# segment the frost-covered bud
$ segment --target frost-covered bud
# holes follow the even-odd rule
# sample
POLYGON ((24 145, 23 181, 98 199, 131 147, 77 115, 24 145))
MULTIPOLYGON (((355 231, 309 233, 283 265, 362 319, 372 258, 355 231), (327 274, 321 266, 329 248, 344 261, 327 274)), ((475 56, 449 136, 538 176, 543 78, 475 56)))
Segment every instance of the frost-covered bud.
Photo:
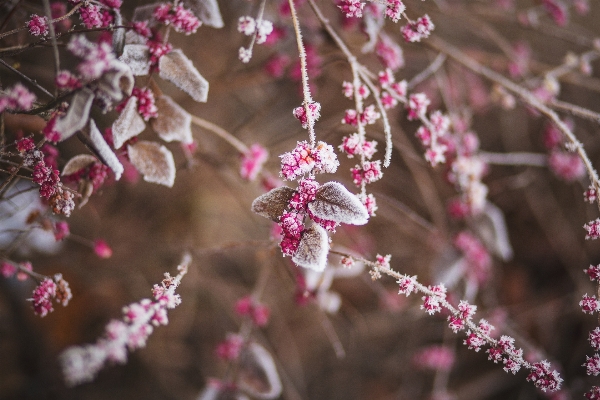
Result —
POLYGON ((414 120, 424 116, 430 103, 430 101, 427 96, 423 93, 416 93, 409 96, 407 107, 408 111, 408 120, 414 120))
POLYGON ((554 392, 560 389, 563 379, 559 376, 558 372, 554 370, 550 370, 551 366, 549 362, 545 360, 538 363, 535 363, 532 365, 531 372, 526 379, 528 381, 532 381, 536 387, 540 389, 544 392, 548 391, 550 392, 554 392))
POLYGON ((252 56, 252 52, 251 49, 247 49, 243 47, 240 47, 238 57, 243 63, 248 63, 250 60, 252 56))
POLYGON ((600 327, 596 327, 594 330, 589 333, 589 337, 588 339, 592 348, 597 351, 600 350, 600 327))
POLYGON ((335 173, 339 165, 339 162, 332 146, 320 140, 317 144, 313 153, 315 162, 315 172, 324 173, 335 173))
POLYGON ((402 80, 402 81, 394 83, 390 86, 393 91, 401 98, 405 98, 407 94, 407 86, 408 84, 406 80, 402 80))
POLYGON ((389 68, 384 69, 386 70, 378 72, 378 77, 379 83, 382 88, 387 88, 394 83, 395 79, 394 78, 393 71, 389 68))
POLYGON ((408 296, 412 293, 417 291, 415 283, 416 279, 416 275, 411 277, 407 275, 402 276, 397 282, 399 285, 399 290, 398 294, 404 294, 408 296))
POLYGON ((80 7, 79 10, 80 17, 83 23, 87 29, 98 28, 103 27, 103 17, 101 11, 99 7, 95 5, 89 4, 90 5, 80 7))
POLYGON ((253 34, 255 32, 256 28, 256 22, 254 18, 250 16, 243 16, 239 18, 237 28, 238 32, 242 33, 248 36, 253 34))
POLYGON ((352 158, 356 155, 360 155, 362 153, 361 138, 358 133, 354 133, 347 137, 345 135, 342 139, 342 144, 337 148, 341 151, 347 154, 348 158, 352 158))
POLYGON ((375 216, 375 212, 376 212, 378 208, 376 202, 376 200, 373 194, 369 194, 365 196, 361 195, 359 197, 361 201, 367 210, 369 216, 375 216))
POLYGON ((376 263, 377 263, 379 267, 390 268, 390 265, 391 255, 381 256, 383 255, 377 254, 376 259, 376 263))
POLYGON ((468 339, 464 340, 464 344, 470 349, 475 351, 477 353, 486 342, 482 337, 477 334, 470 331, 467 331, 467 338, 468 339))
POLYGON ((380 97, 381 102, 384 108, 384 109, 388 110, 393 108, 397 106, 398 102, 391 94, 386 91, 382 91, 380 97))
POLYGON ((393 72, 403 67, 405 63, 403 52, 401 47, 386 35, 382 35, 379 39, 376 44, 375 49, 376 54, 378 58, 385 68, 390 68, 393 72))
POLYGON ((588 232, 585 238, 586 239, 590 239, 594 240, 600 238, 600 218, 597 219, 589 222, 582 227, 588 232))
POLYGON ((284 179, 293 180, 311 171, 315 166, 316 162, 312 151, 307 141, 303 141, 301 142, 297 142, 296 148, 291 152, 285 153, 280 156, 281 160, 281 175, 284 179))
POLYGON ((386 6, 385 15, 390 18, 394 23, 398 22, 404 12, 405 12, 406 8, 401 0, 386 0, 386 6))
POLYGON ((261 171, 263 164, 267 161, 269 153, 266 149, 259 144, 253 144, 242 156, 242 160, 240 168, 240 174, 242 178, 251 181, 255 179, 261 171))
POLYGON ((377 160, 378 161, 367 161, 363 163, 363 178, 366 183, 372 183, 380 179, 383 174, 381 170, 381 161, 377 160))
POLYGON ((600 303, 596 298, 595 296, 588 296, 586 292, 581 301, 579 302, 579 306, 581 307, 583 312, 586 313, 592 314, 600 309, 600 303))
POLYGON ((293 115, 300 121, 303 128, 308 129, 310 123, 314 123, 316 121, 320 118, 320 111, 321 107, 320 103, 316 102, 312 102, 308 105, 308 109, 310 116, 311 122, 306 114, 306 110, 304 106, 296 107, 293 111, 293 115))
POLYGON ((348 18, 362 18, 363 14, 362 14, 365 3, 363 3, 358 0, 338 0, 338 7, 344 14, 348 18))
POLYGON ((600 264, 595 266, 594 265, 590 265, 589 269, 584 269, 584 271, 589 277, 591 281, 599 281, 600 279, 600 264))
POLYGON ((345 111, 345 115, 341 122, 344 124, 346 124, 354 126, 358 125, 358 121, 359 115, 356 110, 352 109, 348 109, 345 111))
POLYGON ((375 124, 376 121, 381 117, 380 113, 376 111, 376 109, 374 105, 368 105, 364 110, 360 117, 363 124, 372 125, 370 124, 375 124))
POLYGON ((258 44, 262 44, 266 42, 268 37, 273 31, 273 23, 267 20, 262 20, 257 23, 257 30, 256 43, 258 44))
POLYGON ((34 312, 41 317, 45 317, 48 313, 53 311, 52 300, 56 295, 56 284, 50 279, 46 278, 35 288, 32 299, 30 299, 33 303, 34 312))
POLYGON ((189 35, 196 32, 201 25, 201 21, 196 17, 190 9, 186 9, 180 4, 174 8, 172 12, 170 21, 175 30, 175 31, 189 35))
POLYGON ((589 400, 600 400, 600 387, 596 386, 591 386, 593 387, 589 391, 584 394, 584 397, 589 400))
POLYGON ((598 195, 597 191, 594 186, 590 185, 583 195, 584 195, 584 200, 592 204, 597 201, 598 195))
POLYGON ((48 25, 47 18, 34 14, 31 15, 31 19, 27 22, 27 26, 31 35, 36 36, 46 36, 48 33, 48 25))

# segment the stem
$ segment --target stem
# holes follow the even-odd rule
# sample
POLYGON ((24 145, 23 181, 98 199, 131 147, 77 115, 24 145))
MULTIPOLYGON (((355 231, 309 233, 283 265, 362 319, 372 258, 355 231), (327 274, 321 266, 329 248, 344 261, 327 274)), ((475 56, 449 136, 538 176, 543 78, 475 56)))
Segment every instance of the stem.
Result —
MULTIPOLYGON (((52 22, 48 24, 49 33, 52 43, 54 57, 55 67, 55 77, 57 76, 60 70, 60 59, 54 27, 54 23, 52 22)), ((50 5, 49 0, 43 0, 44 9, 46 16, 47 20, 51 20, 52 18, 50 5)), ((57 94, 57 89, 55 86, 55 98, 57 94)))
POLYGON ((504 153, 494 153, 481 151, 479 154, 483 161, 489 164, 502 165, 527 166, 540 167, 547 167, 548 163, 548 157, 546 154, 522 152, 504 153))
MULTIPOLYGON (((53 23, 59 22, 67 18, 68 18, 78 9, 85 3, 82 2, 77 4, 68 12, 68 13, 58 18, 54 19, 50 20, 50 17, 49 19, 49 28, 52 36, 54 36, 52 33, 54 30, 52 26, 53 23)), ((23 27, 17 28, 7 32, 0 34, 0 39, 23 30, 27 29, 27 25, 23 27)), ((44 0, 45 2, 48 0, 44 0)))
POLYGON ((4 65, 7 68, 18 75, 37 88, 44 93, 53 98, 55 98, 56 97, 39 84, 21 72, 14 68, 4 61, 5 60, 0 59, 0 64, 4 65))
POLYGON ((309 134, 310 144, 313 149, 316 145, 316 135, 314 129, 314 122, 309 106, 313 101, 311 95, 308 83, 308 78, 306 56, 301 33, 299 22, 294 4, 294 0, 288 0, 289 6, 297 43, 299 53, 301 68, 301 75, 303 91, 305 113, 306 113, 309 134))
POLYGON ((242 154, 246 153, 250 150, 245 144, 236 138, 231 134, 222 128, 208 121, 196 116, 191 115, 192 123, 198 126, 206 129, 215 134, 227 142, 235 148, 242 154))

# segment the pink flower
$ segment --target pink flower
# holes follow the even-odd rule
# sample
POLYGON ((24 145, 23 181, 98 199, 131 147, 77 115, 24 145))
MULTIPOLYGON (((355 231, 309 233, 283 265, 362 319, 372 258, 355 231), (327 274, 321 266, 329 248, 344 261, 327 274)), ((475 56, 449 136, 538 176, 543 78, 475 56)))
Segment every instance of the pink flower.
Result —
POLYGON ((148 41, 148 45, 150 56, 150 61, 152 70, 158 70, 159 61, 162 56, 169 53, 173 49, 170 43, 163 43, 159 41, 148 41))
POLYGON ((600 309, 600 303, 596 298, 595 296, 588 296, 586 292, 581 301, 580 300, 579 305, 584 313, 592 314, 600 309))
POLYGON ((589 400, 600 400, 600 387, 596 386, 592 386, 591 390, 584 394, 585 398, 589 400))
POLYGON ((23 271, 32 271, 32 264, 29 262, 23 262, 19 264, 19 267, 20 271, 16 273, 18 274, 16 276, 19 281, 24 281, 28 279, 30 275, 23 271))
POLYGON ((585 167, 580 157, 575 153, 570 153, 556 150, 551 153, 548 163, 551 169, 557 176, 567 181, 573 181, 585 176, 585 167))
POLYGON ((79 13, 80 17, 83 23, 87 29, 98 28, 103 26, 103 16, 99 7, 95 5, 90 5, 79 7, 79 13))
POLYGON ((17 150, 21 153, 23 153, 31 151, 35 149, 36 147, 34 141, 29 137, 28 137, 16 141, 17 150))
POLYGON ((598 196, 597 190, 594 186, 590 185, 588 189, 584 192, 584 200, 592 204, 597 200, 598 196))
POLYGON ((59 221, 54 224, 54 232, 55 240, 58 241, 62 240, 67 236, 69 235, 70 231, 69 224, 65 221, 59 221))
POLYGON ((404 276, 396 282, 399 284, 399 290, 398 294, 404 294, 408 296, 412 293, 417 291, 415 285, 416 280, 416 276, 409 277, 408 275, 404 275, 404 276))
POLYGON ((36 36, 46 36, 48 33, 48 25, 47 18, 39 16, 35 14, 31 14, 31 19, 27 22, 27 26, 31 35, 36 36))
POLYGON ((371 194, 367 194, 366 196, 361 195, 358 197, 362 200, 361 201, 366 208, 369 215, 370 216, 375 216, 375 212, 376 212, 378 208, 377 206, 375 197, 371 194))
POLYGON ((398 22, 404 12, 405 12, 406 8, 401 0, 387 0, 385 15, 390 18, 394 22, 398 22))
POLYGON ((261 170, 264 164, 267 160, 269 154, 267 150, 259 144, 253 144, 242 156, 240 171, 241 178, 252 181, 257 177, 261 170))
POLYGON ((595 266, 591 264, 589 268, 584 270, 588 275, 591 281, 598 281, 600 278, 600 264, 595 266))
POLYGON ((448 371, 452 368, 455 360, 454 352, 449 348, 445 346, 430 346, 422 349, 413 356, 413 363, 419 368, 435 370, 448 371))
POLYGON ((378 58, 385 68, 389 68, 390 70, 395 71, 403 67, 405 64, 402 48, 392 40, 386 35, 382 35, 378 41, 375 47, 375 52, 378 58))
POLYGON ((406 25, 401 28, 401 32, 406 42, 419 42, 423 39, 429 37, 434 28, 434 25, 427 14, 422 17, 418 18, 415 22, 410 22, 406 25))
POLYGON ((423 93, 417 93, 409 96, 407 105, 408 113, 408 120, 414 120, 424 116, 430 103, 430 101, 427 96, 423 93))
POLYGON ((235 334, 228 334, 226 340, 218 344, 216 350, 217 357, 224 360, 234 360, 238 358, 244 343, 242 336, 235 334))
POLYGON ((596 327, 594 330, 589 333, 589 337, 588 339, 590 343, 590 345, 595 351, 600 350, 600 327, 596 327))
POLYGON ((365 5, 358 0, 339 0, 337 5, 347 18, 351 18, 353 17, 358 18, 362 18, 362 12, 365 5))
POLYGON ((280 156, 282 168, 280 173, 283 178, 289 180, 293 180, 300 176, 305 174, 312 170, 316 163, 309 145, 305 140, 301 142, 297 142, 296 148, 291 152, 285 153, 280 156))
POLYGON ((590 239, 594 240, 600 238, 600 218, 597 219, 589 222, 582 227, 588 232, 585 238, 586 239, 590 239))
POLYGON ((112 250, 107 243, 107 242, 101 239, 96 239, 94 242, 94 251, 96 255, 100 258, 104 259, 109 258, 111 257, 113 252, 112 250))
POLYGON ((58 73, 55 79, 55 82, 59 90, 72 90, 81 87, 81 83, 78 78, 71 74, 69 71, 63 70, 58 73))
POLYGON ((293 115, 300 121, 303 128, 307 129, 311 123, 314 124, 314 122, 318 120, 320 116, 320 111, 321 107, 320 103, 316 102, 311 102, 308 106, 310 117, 310 122, 306 113, 305 107, 303 106, 298 107, 293 110, 293 115))
POLYGON ((533 363, 531 372, 526 379, 529 381, 533 381, 536 387, 540 389, 544 392, 548 391, 553 392, 559 390, 561 386, 563 379, 559 375, 557 371, 551 371, 550 368, 551 367, 549 362, 545 360, 542 361, 534 364, 533 363))
POLYGON ((0 273, 6 278, 8 278, 13 277, 16 271, 16 267, 12 264, 7 262, 2 262, 0 265, 0 273))
POLYGON ((33 299, 32 297, 34 312, 41 317, 45 317, 48 313, 53 311, 52 300, 56 295, 56 284, 50 279, 46 278, 37 286, 33 293, 33 299))

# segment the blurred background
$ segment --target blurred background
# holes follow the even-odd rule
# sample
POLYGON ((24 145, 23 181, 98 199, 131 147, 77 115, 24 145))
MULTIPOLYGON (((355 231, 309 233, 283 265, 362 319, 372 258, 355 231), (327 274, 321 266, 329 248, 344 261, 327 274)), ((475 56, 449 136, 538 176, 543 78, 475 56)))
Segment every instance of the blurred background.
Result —
MULTIPOLYGON (((268 326, 252 331, 252 338, 269 350, 276 363, 286 399, 427 399, 446 391, 457 399, 577 399, 595 383, 581 365, 592 352, 586 336, 598 324, 597 317, 583 314, 578 305, 582 295, 596 290, 582 270, 600 261, 599 243, 584 240, 583 224, 598 217, 597 206, 584 203, 582 194, 589 184, 586 176, 567 183, 547 168, 491 165, 483 181, 489 188, 489 199, 503 214, 513 257, 505 261, 495 257, 488 279, 477 288, 472 302, 478 306, 477 319, 486 318, 536 359, 548 359, 561 372, 566 390, 552 398, 525 381, 526 373, 507 374, 482 351, 476 353, 463 346, 464 334, 452 334, 443 315, 429 316, 420 309, 420 296, 398 296, 394 279, 371 280, 366 270, 354 277, 335 279, 330 289, 342 298, 338 312, 329 313, 316 301, 298 302, 297 275, 302 272, 270 241, 271 222, 250 212, 251 201, 265 191, 259 182, 246 182, 239 175, 240 156, 232 147, 209 131, 193 128, 198 148, 191 163, 177 144, 169 144, 179 169, 173 189, 133 178, 106 186, 69 219, 72 235, 55 254, 31 253, 17 260, 31 260, 35 271, 49 276, 61 272, 72 288, 73 300, 42 319, 34 315, 28 301, 35 284, 0 278, 0 399, 195 399, 211 378, 223 378, 229 366, 215 355, 215 348, 229 332, 238 332, 242 320, 233 310, 235 301, 260 289, 260 301, 272 309, 268 326), (179 289, 183 304, 169 312, 169 325, 156 328, 145 349, 130 354, 127 365, 107 366, 92 383, 66 389, 56 357, 68 346, 95 342, 111 319, 121 317, 121 307, 151 295, 150 288, 176 267, 184 251, 191 251, 193 262, 179 289), (450 349, 451 367, 431 370, 419 362, 420 351, 434 345, 450 349), (104 238, 113 250, 112 258, 100 259, 74 235, 89 239, 104 238)), ((291 113, 301 102, 299 82, 290 77, 298 52, 288 16, 280 16, 281 1, 267 2, 265 17, 283 29, 284 37, 272 46, 258 46, 249 65, 237 59, 239 46, 247 46, 249 39, 236 31, 238 17, 257 14, 257 1, 219 1, 225 25, 221 30, 203 26, 195 36, 171 35, 173 46, 182 48, 211 86, 207 104, 196 103, 169 83, 156 79, 161 89, 191 113, 219 125, 246 144, 261 143, 271 155, 263 170, 277 177, 280 156, 308 137, 291 113), (281 77, 273 77, 264 66, 276 54, 289 56, 290 65, 281 77)), ((369 187, 379 201, 377 215, 364 227, 340 226, 332 242, 372 261, 377 254, 391 254, 391 266, 402 273, 416 275, 424 284, 436 284, 452 275, 451 269, 461 254, 452 245, 455 234, 479 222, 453 220, 446 215, 446 204, 457 192, 446 180, 444 167, 431 168, 422 156, 423 151, 414 134, 419 125, 408 121, 401 107, 390 112, 394 145, 391 166, 384 170, 384 178, 369 187)), ((509 61, 496 44, 527 42, 531 52, 528 76, 516 80, 534 83, 545 72, 563 63, 567 52, 578 54, 594 49, 591 40, 598 35, 599 8, 592 2, 588 15, 573 13, 567 27, 559 27, 541 11, 539 2, 519 1, 506 9, 498 2, 457 1, 405 1, 411 18, 428 13, 436 25, 435 34, 506 76, 509 61), (530 8, 539 12, 539 26, 526 28, 517 19, 530 8)), ((548 153, 544 145, 545 118, 533 115, 521 104, 506 110, 492 97, 493 86, 451 61, 446 61, 438 74, 416 86, 415 91, 425 91, 434 100, 431 108, 469 114, 482 151, 548 153)), ((322 115, 316 126, 317 137, 336 147, 353 129, 340 123, 345 109, 354 104, 341 95, 342 82, 352 80, 347 61, 319 25, 307 2, 298 2, 306 42, 316 49, 318 64, 309 76, 314 99, 322 104, 322 115)), ((574 70, 560 76, 560 99, 599 111, 600 80, 595 68, 590 76, 574 70)), ((411 80, 438 56, 425 44, 403 44, 397 25, 388 21, 386 31, 404 50, 405 65, 395 77, 411 80)), ((376 56, 359 52, 366 37, 342 17, 331 0, 317 1, 359 59, 375 72, 383 69, 376 56)), ((50 82, 52 70, 39 60, 50 59, 51 49, 41 48, 11 58, 23 72, 43 82, 50 82)), ((596 166, 600 164, 599 124, 575 118, 575 132, 596 166)), ((334 179, 353 189, 349 170, 356 162, 338 153, 341 165, 335 176, 318 176, 321 183, 334 179)), ((5 30, 18 26, 40 5, 21 1, 5 30)), ((83 146, 72 140, 60 145, 62 162, 83 151, 83 146)), ((384 148, 381 124, 367 127, 368 137, 379 141, 379 158, 384 148)), ((127 1, 122 12, 127 19, 141 1, 127 1)), ((465 293, 464 282, 449 288, 458 301, 465 293)), ((116 112, 94 117, 108 127, 116 112)), ((1 70, 3 86, 16 78, 1 70)), ((150 129, 140 137, 157 140, 150 129)))

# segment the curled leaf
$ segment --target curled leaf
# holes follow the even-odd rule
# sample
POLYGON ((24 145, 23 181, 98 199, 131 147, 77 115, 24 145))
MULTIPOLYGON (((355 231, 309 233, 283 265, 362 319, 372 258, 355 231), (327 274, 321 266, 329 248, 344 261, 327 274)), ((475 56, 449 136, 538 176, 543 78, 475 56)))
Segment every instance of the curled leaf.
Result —
POLYGON ((75 94, 73 98, 66 114, 56 120, 54 130, 60 133, 60 141, 64 140, 68 138, 78 131, 85 127, 87 123, 91 106, 94 98, 94 94, 89 88, 84 88, 75 94))
POLYGON ((279 222, 279 217, 283 214, 288 204, 295 192, 295 190, 285 186, 281 186, 270 191, 256 198, 252 203, 251 210, 256 213, 275 222, 279 222))
POLYGON ((175 141, 179 141, 188 144, 193 142, 191 127, 191 116, 187 112, 168 96, 158 96, 155 103, 158 110, 158 116, 151 120, 151 125, 155 132, 164 140, 168 142, 175 141))
POLYGON ((132 96, 127 102, 117 119, 113 123, 112 128, 114 147, 117 149, 121 148, 126 141, 140 134, 145 128, 145 123, 143 119, 139 114, 137 110, 137 97, 132 96))
POLYGON ((133 145, 127 147, 130 160, 135 167, 144 177, 145 181, 164 185, 169 187, 173 187, 176 170, 172 153, 165 147, 154 142, 146 141, 141 141, 133 145))
POLYGON ((212 27, 217 28, 222 28, 224 24, 218 5, 217 0, 187 0, 183 2, 186 6, 186 7, 190 8, 197 17, 205 24, 212 27))
POLYGON ((323 271, 327 263, 327 257, 329 250, 328 236, 324 228, 314 223, 311 227, 304 232, 297 251, 292 258, 293 262, 302 267, 312 269, 318 271, 323 271))
POLYGON ((282 385, 273 359, 269 352, 262 346, 256 343, 251 343, 241 351, 240 356, 239 373, 237 383, 238 387, 252 396, 259 399, 274 399, 280 396, 282 391, 282 385))
POLYGON ((114 173, 117 181, 119 180, 124 170, 123 166, 120 162, 115 154, 107 143, 98 129, 94 121, 90 119, 90 138, 92 145, 101 159, 103 163, 107 165, 114 173))
POLYGON ((97 160, 94 156, 87 154, 81 154, 72 158, 68 161, 64 167, 62 172, 62 176, 67 176, 75 173, 97 162, 97 160))
POLYGON ((209 82, 203 77, 202 77, 193 64, 180 49, 176 49, 161 57, 159 63, 160 77, 170 81, 183 91, 189 94, 196 102, 206 102, 209 88, 209 82))
POLYGON ((102 75, 98 82, 98 89, 103 97, 111 102, 120 102, 123 98, 123 94, 130 96, 134 86, 134 78, 131 68, 123 62, 114 59, 111 64, 111 70, 102 75))
POLYGON ((126 44, 123 49, 123 53, 119 59, 130 67, 133 75, 138 76, 148 75, 150 70, 149 50, 147 45, 143 44, 126 44))
POLYGON ((318 189, 315 200, 309 203, 308 207, 312 214, 319 218, 336 222, 357 225, 365 225, 368 221, 369 215, 367 210, 358 197, 350 192, 341 184, 337 182, 327 182, 318 189))

